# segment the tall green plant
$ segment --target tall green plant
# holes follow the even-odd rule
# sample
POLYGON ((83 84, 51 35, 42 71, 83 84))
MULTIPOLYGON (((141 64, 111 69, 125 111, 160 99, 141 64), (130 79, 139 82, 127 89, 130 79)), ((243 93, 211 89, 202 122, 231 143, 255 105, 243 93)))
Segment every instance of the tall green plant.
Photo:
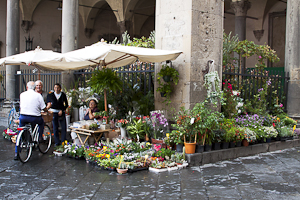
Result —
POLYGON ((102 93, 105 90, 110 90, 114 93, 122 89, 123 82, 122 82, 113 70, 106 68, 101 70, 96 70, 94 71, 89 83, 89 84, 94 92, 98 94, 102 93))

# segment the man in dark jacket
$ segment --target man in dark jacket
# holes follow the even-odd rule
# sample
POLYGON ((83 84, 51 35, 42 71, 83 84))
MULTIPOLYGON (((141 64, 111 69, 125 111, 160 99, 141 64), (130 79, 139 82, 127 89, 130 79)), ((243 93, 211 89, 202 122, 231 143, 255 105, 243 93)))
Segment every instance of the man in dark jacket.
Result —
POLYGON ((52 108, 49 110, 53 112, 53 122, 52 120, 53 125, 54 137, 55 141, 55 145, 61 145, 62 142, 66 140, 66 129, 67 131, 66 122, 65 111, 68 107, 68 102, 65 93, 61 92, 61 85, 57 82, 54 86, 54 92, 49 93, 47 97, 47 109, 52 108), (61 125, 61 139, 60 141, 58 130, 59 122, 61 125))

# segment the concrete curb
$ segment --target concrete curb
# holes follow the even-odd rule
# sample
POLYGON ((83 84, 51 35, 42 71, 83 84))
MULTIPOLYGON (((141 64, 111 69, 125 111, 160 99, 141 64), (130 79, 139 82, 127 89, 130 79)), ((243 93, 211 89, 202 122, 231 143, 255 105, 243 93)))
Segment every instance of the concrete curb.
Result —
POLYGON ((189 166, 198 166, 211 163, 215 163, 219 161, 234 159, 241 157, 251 156, 256 154, 269 152, 286 149, 288 148, 299 147, 300 145, 300 139, 293 139, 295 140, 280 141, 276 141, 269 143, 264 143, 252 145, 232 148, 226 149, 216 150, 207 152, 191 154, 186 154, 186 158, 188 163, 189 163, 189 166))

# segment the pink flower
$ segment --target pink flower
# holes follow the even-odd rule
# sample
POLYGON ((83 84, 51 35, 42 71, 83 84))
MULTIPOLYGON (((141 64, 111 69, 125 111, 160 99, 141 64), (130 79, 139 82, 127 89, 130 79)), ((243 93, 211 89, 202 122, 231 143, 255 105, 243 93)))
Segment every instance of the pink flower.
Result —
POLYGON ((259 56, 259 60, 260 59, 263 57, 259 56))
POLYGON ((283 104, 280 104, 279 107, 283 107, 283 104))

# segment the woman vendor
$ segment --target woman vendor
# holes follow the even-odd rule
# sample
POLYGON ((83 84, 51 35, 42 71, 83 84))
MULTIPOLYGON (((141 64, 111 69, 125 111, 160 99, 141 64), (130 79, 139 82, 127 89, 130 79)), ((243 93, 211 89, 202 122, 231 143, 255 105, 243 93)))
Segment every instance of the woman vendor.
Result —
POLYGON ((84 120, 93 120, 94 118, 98 119, 101 116, 97 116, 95 117, 94 115, 95 112, 99 112, 100 111, 97 107, 97 103, 95 99, 91 99, 89 102, 89 108, 84 116, 84 120))

